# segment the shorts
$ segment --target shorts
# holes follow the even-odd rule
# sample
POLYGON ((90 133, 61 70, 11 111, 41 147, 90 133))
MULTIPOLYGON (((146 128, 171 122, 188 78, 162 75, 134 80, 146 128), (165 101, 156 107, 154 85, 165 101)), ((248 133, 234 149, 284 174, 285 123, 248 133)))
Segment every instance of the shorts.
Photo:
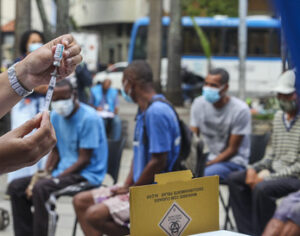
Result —
POLYGON ((92 190, 92 194, 95 204, 99 204, 101 203, 107 206, 112 217, 115 222, 116 223, 122 226, 128 227, 129 228, 130 211, 129 204, 129 193, 113 196, 112 195, 111 189, 115 187, 115 186, 111 187, 102 187, 95 189, 92 190))

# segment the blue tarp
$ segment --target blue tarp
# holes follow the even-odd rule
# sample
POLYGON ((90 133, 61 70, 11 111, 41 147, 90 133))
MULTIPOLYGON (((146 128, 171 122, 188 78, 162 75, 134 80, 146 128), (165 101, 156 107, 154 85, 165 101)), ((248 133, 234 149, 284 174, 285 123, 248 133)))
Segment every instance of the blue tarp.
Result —
POLYGON ((300 38, 300 0, 273 0, 275 4, 276 9, 281 18, 282 25, 288 47, 291 54, 292 60, 296 67, 297 72, 296 87, 298 94, 300 94, 300 38))

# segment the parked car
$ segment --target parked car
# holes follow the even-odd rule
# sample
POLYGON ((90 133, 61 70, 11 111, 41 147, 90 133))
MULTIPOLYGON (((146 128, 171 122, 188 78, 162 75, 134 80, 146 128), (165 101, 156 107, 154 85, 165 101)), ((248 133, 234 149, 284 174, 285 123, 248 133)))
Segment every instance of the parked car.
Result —
POLYGON ((96 84, 100 82, 102 82, 106 79, 110 79, 112 82, 112 87, 117 89, 121 89, 122 88, 122 84, 123 72, 128 65, 128 62, 119 62, 110 66, 104 71, 100 72, 96 74, 93 80, 93 83, 96 84))

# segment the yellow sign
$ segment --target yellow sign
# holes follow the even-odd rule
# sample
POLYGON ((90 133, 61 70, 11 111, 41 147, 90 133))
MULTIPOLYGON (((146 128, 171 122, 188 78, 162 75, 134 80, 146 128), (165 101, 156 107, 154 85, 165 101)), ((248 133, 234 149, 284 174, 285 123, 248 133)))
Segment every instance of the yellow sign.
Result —
POLYGON ((192 179, 192 174, 190 170, 173 172, 155 175, 155 181, 157 184, 142 186, 130 187, 130 236, 177 236, 194 234, 204 232, 219 230, 219 180, 218 176, 198 178, 192 179))

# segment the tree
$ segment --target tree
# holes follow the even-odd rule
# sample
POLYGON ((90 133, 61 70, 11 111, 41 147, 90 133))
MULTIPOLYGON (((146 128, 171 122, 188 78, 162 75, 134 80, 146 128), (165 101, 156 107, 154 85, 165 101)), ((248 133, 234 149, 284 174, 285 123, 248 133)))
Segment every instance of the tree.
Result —
POLYGON ((31 26, 31 0, 25 0, 19 1, 21 0, 17 1, 16 2, 16 15, 15 34, 15 50, 14 54, 15 58, 20 56, 20 53, 18 49, 20 44, 20 40, 22 35, 25 31, 30 30, 31 26))
POLYGON ((208 16, 221 15, 225 15, 233 17, 237 17, 238 15, 238 0, 181 0, 182 2, 182 9, 183 15, 192 16, 208 16))
POLYGON ((57 8, 57 19, 56 30, 56 34, 57 36, 68 33, 69 31, 69 0, 56 0, 57 8))
POLYGON ((153 72, 154 84, 156 91, 160 93, 161 91, 160 73, 161 69, 161 57, 162 35, 162 26, 161 22, 162 12, 162 0, 149 0, 150 10, 149 19, 150 17, 150 22, 148 30, 147 49, 147 58, 149 63, 152 68, 153 72))
POLYGON ((57 21, 56 32, 54 32, 53 27, 50 23, 47 17, 45 9, 43 2, 43 0, 36 0, 36 1, 41 19, 43 25, 43 29, 46 40, 47 41, 51 40, 55 36, 57 36, 68 33, 69 31, 70 20, 69 15, 69 0, 55 0, 57 12, 57 21))
POLYGON ((181 79, 181 47, 182 43, 181 26, 181 0, 172 0, 171 5, 170 24, 168 36, 168 70, 167 91, 166 96, 173 104, 178 106, 182 105, 181 79))
POLYGON ((43 26, 43 30, 46 41, 50 41, 53 37, 54 36, 52 32, 52 27, 49 21, 48 20, 45 10, 43 2, 43 0, 36 0, 36 1, 40 16, 43 26))

